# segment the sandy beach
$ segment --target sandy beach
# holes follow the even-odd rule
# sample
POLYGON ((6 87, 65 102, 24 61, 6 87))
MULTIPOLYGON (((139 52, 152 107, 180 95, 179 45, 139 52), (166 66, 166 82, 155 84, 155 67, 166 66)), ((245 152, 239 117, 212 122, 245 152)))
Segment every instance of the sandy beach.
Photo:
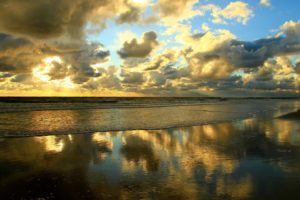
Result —
POLYGON ((0 162, 1 166, 0 185, 0 199, 6 199, 198 199, 279 199, 300 199, 298 191, 300 180, 300 125, 295 118, 299 119, 299 101, 291 100, 258 100, 244 101, 228 100, 215 102, 205 102, 195 105, 145 107, 105 109, 87 109, 30 111, 26 110, 0 113, 0 162))
POLYGON ((90 98, 85 101, 79 98, 71 98, 66 101, 62 98, 27 98, 16 101, 4 99, 0 104, 3 109, 0 113, 0 137, 15 137, 28 136, 49 135, 90 133, 108 131, 145 130, 154 130, 178 127, 183 127, 240 120, 255 117, 275 117, 295 111, 299 106, 299 101, 291 99, 249 99, 245 98, 237 99, 229 99, 225 100, 216 98, 172 98, 105 98, 90 98))

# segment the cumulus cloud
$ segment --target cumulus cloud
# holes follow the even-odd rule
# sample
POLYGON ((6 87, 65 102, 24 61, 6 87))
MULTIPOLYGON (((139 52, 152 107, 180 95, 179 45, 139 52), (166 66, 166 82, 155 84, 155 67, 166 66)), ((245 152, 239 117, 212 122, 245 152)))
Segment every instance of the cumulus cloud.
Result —
POLYGON ((296 55, 300 52, 299 45, 299 22, 290 21, 284 24, 280 27, 281 33, 274 37, 264 38, 253 41, 240 41, 230 32, 226 30, 208 31, 204 33, 188 34, 181 34, 176 37, 177 42, 181 43, 184 47, 181 51, 177 49, 167 49, 161 53, 147 58, 128 60, 124 62, 121 83, 123 90, 139 92, 145 94, 168 95, 193 95, 201 93, 220 92, 231 91, 235 88, 241 91, 268 91, 292 91, 299 90, 299 67, 297 63, 292 62, 292 56, 296 55))
POLYGON ((44 52, 50 52, 55 55, 59 55, 62 62, 58 62, 54 60, 50 62, 52 67, 47 74, 52 79, 56 79, 63 78, 63 74, 64 75, 70 76, 73 82, 79 84, 86 82, 91 78, 100 76, 101 74, 91 65, 99 64, 108 61, 108 57, 110 56, 110 52, 104 49, 102 44, 94 43, 90 43, 92 44, 88 44, 77 46, 72 47, 74 48, 70 48, 65 52, 60 50, 60 49, 48 47, 48 49, 44 49, 44 52))
POLYGON ((0 72, 14 72, 12 73, 30 72, 31 68, 39 63, 40 59, 44 56, 39 55, 39 50, 34 43, 26 39, 5 34, 0 34, 0 72))
POLYGON ((168 20, 183 20, 188 19, 197 15, 201 13, 193 8, 194 6, 198 1, 199 0, 178 0, 174 1, 170 0, 158 0, 157 4, 154 6, 154 10, 158 12, 161 18, 168 20))
POLYGON ((300 42, 299 38, 300 34, 299 22, 290 21, 283 24, 280 28, 281 32, 275 37, 264 38, 254 41, 240 41, 231 33, 225 30, 209 31, 205 33, 189 34, 182 34, 177 37, 177 41, 186 46, 182 53, 187 63, 189 71, 189 81, 185 80, 185 87, 207 87, 216 90, 233 88, 271 90, 295 90, 299 89, 299 77, 298 73, 299 69, 297 61, 295 65, 291 62, 292 56, 297 55, 300 51, 300 42), (243 75, 237 76, 232 75, 236 72, 242 70, 243 75))
POLYGON ((90 79, 88 82, 84 83, 82 87, 88 90, 97 90, 101 89, 108 90, 121 90, 121 87, 120 80, 117 75, 117 69, 115 66, 111 66, 107 68, 100 68, 99 71, 101 75, 98 77, 94 79, 90 79))
MULTIPOLYGON (((149 4, 148 0, 137 2, 139 1, 129 0, 124 0, 123 3, 123 9, 121 9, 120 13, 117 18, 117 23, 121 24, 126 23, 138 23, 145 24, 157 21, 157 19, 153 16, 151 16, 145 17, 144 14, 147 8, 148 3, 149 4)), ((119 6, 121 5, 116 5, 119 6)))
POLYGON ((157 39, 157 35, 155 32, 151 31, 152 32, 146 32, 144 33, 141 41, 140 42, 136 39, 132 39, 130 42, 125 42, 122 49, 118 51, 118 53, 121 57, 122 58, 129 58, 134 57, 139 58, 143 58, 149 55, 155 47, 157 47, 159 43, 157 39))
POLYGON ((271 4, 270 0, 260 0, 260 5, 268 7, 272 5, 271 4))
POLYGON ((21 78, 37 69, 41 75, 46 76, 51 80, 62 79, 69 75, 74 82, 79 84, 88 81, 89 78, 101 75, 91 65, 102 63, 107 61, 110 55, 109 51, 105 50, 101 44, 91 43, 93 44, 76 44, 72 45, 69 43, 66 45, 59 43, 34 43, 27 39, 26 39, 5 34, 1 34, 0 41, 0 72, 9 72, 17 76, 18 83, 26 78, 21 78), (50 59, 55 58, 57 59, 50 59))
POLYGON ((231 2, 224 8, 223 9, 217 5, 211 4, 201 6, 201 10, 204 12, 211 12, 212 20, 214 23, 221 24, 227 24, 228 19, 229 20, 235 20, 240 23, 245 24, 248 22, 253 15, 253 11, 247 3, 239 1, 234 1, 236 2, 231 2))
MULTIPOLYGON (((213 22, 225 24, 231 21, 246 24, 253 15, 253 10, 248 4, 240 1, 231 2, 225 8, 210 4, 197 8, 198 0, 159 0, 154 2, 150 1, 117 0, 113 1, 103 0, 43 0, 31 0, 24 2, 20 0, 2 0, 0 7, 0 89, 13 90, 17 88, 21 90, 36 90, 48 87, 77 89, 101 94, 105 91, 134 92, 147 95, 195 95, 202 92, 225 91, 234 88, 242 89, 285 90, 299 90, 300 78, 299 79, 300 67, 298 55, 300 51, 300 22, 288 21, 279 28, 279 33, 275 36, 252 41, 241 41, 228 30, 214 30, 205 23, 202 24, 203 33, 191 31, 193 26, 189 20, 206 12, 210 12, 213 22), (157 33, 153 31, 145 32, 140 39, 133 33, 120 34, 121 42, 113 45, 121 59, 121 66, 112 66, 111 52, 98 42, 90 42, 86 37, 87 29, 94 28, 105 28, 106 19, 116 24, 133 23, 142 24, 156 22, 165 29, 161 29, 163 36, 167 38, 165 42, 159 42, 157 33), (177 42, 171 48, 168 43, 173 40, 177 42)), ((269 6, 269 1, 260 1, 264 5, 269 6)))
POLYGON ((122 69, 121 74, 120 74, 123 79, 122 82, 126 84, 138 84, 143 83, 144 79, 143 77, 143 73, 139 72, 132 72, 125 70, 127 69, 122 69))
POLYGON ((179 52, 174 49, 168 49, 164 52, 152 58, 149 62, 143 63, 141 67, 145 70, 147 71, 160 69, 160 68, 164 67, 173 66, 178 60, 179 56, 179 52))
POLYGON ((185 56, 191 66, 194 66, 200 74, 210 74, 218 77, 218 71, 221 74, 226 75, 230 74, 233 70, 240 68, 256 68, 263 65, 268 59, 278 56, 296 54, 300 52, 300 39, 299 41, 300 30, 299 26, 300 22, 286 22, 281 28, 282 32, 280 36, 271 38, 257 40, 249 42, 236 40, 235 38, 223 32, 215 33, 208 32, 197 36, 188 36, 186 40, 192 45, 189 45, 190 48, 185 51, 185 56), (212 41, 211 45, 207 45, 212 41))
POLYGON ((177 1, 169 0, 159 0, 154 4, 153 8, 154 18, 156 18, 156 22, 165 27, 166 27, 166 32, 165 30, 164 34, 169 35, 171 35, 178 32, 187 32, 191 29, 191 25, 189 23, 188 25, 188 20, 192 19, 194 17, 199 16, 204 14, 201 10, 197 9, 197 6, 198 0, 175 0, 177 1))
POLYGON ((2 0, 0 7, 0 32, 11 34, 23 35, 32 38, 46 39, 59 37, 63 35, 72 38, 81 38, 84 33, 84 27, 88 22, 93 23, 94 28, 104 28, 106 19, 113 18, 115 17, 119 23, 123 23, 139 21, 146 6, 136 5, 134 2, 126 0, 116 0, 112 1, 106 0, 45 0, 30 0, 26 1, 18 0, 2 0))
MULTIPOLYGON (((137 5, 134 1, 124 0, 109 1, 105 0, 77 0, 73 1, 65 0, 47 0, 43 1, 35 0, 30 0, 25 2, 20 0, 3 0, 0 6, 0 64, 1 82, 5 81, 7 87, 13 83, 25 83, 32 79, 32 81, 41 81, 50 85, 53 83, 65 83, 69 86, 76 84, 82 85, 93 79, 100 77, 110 77, 108 76, 102 76, 101 71, 95 66, 109 61, 110 57, 110 52, 104 48, 102 44, 98 43, 88 43, 85 38, 85 28, 88 23, 92 23, 94 29, 105 27, 105 21, 108 19, 113 19, 120 23, 132 23, 136 20, 139 21, 146 6, 141 4, 137 5), (131 16, 126 16, 128 11, 131 16), (131 13, 136 10, 135 14, 131 13)), ((146 41, 151 40, 150 35, 145 36, 146 41)))
POLYGON ((76 37, 82 34, 82 27, 91 13, 95 12, 97 8, 104 6, 109 3, 108 1, 102 0, 98 1, 94 0, 77 0, 73 1, 63 0, 47 0, 43 1, 35 0, 24 1, 18 0, 5 0, 1 2, 0 11, 0 16, 1 20, 0 25, 0 31, 15 34, 19 34, 39 38, 50 38, 59 36, 65 32, 71 36, 76 37))
POLYGON ((277 90, 279 89, 284 90, 290 90, 299 89, 299 85, 297 81, 299 75, 297 75, 297 68, 291 61, 288 57, 284 56, 280 56, 265 62, 263 66, 259 67, 258 70, 248 73, 244 76, 243 81, 244 84, 243 87, 251 89, 277 90))

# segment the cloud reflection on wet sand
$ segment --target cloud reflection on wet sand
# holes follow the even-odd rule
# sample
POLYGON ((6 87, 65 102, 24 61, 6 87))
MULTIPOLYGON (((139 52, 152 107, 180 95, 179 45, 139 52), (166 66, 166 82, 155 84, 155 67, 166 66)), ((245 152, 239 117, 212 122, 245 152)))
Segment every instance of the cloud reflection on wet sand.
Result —
POLYGON ((67 198, 76 199, 80 198, 93 199, 130 199, 134 198, 147 199, 155 198, 164 199, 212 199, 255 199, 271 197, 296 196, 300 178, 299 164, 300 160, 300 147, 299 126, 296 122, 276 119, 266 121, 249 119, 238 122, 152 131, 138 131, 106 132, 83 135, 48 136, 27 138, 5 139, 0 140, 1 183, 0 196, 5 199, 9 197, 46 198, 67 198))

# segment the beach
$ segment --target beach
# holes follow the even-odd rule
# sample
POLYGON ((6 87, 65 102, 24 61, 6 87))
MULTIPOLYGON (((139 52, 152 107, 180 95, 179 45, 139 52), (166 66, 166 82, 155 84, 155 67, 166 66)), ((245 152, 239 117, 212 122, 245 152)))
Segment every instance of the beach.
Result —
POLYGON ((0 98, 0 137, 13 137, 47 135, 74 134, 99 132, 108 131, 144 130, 154 130, 178 127, 184 127, 232 121, 263 116, 275 117, 295 111, 299 106, 299 100, 295 99, 256 99, 246 98, 234 99, 212 98, 86 98, 33 98, 0 98))
POLYGON ((43 110, 1 112, 0 117, 1 128, 0 149, 1 177, 0 175, 0 199, 7 199, 296 199, 300 198, 298 191, 300 184, 300 125, 298 119, 287 119, 280 117, 298 110, 299 100, 265 100, 238 101, 234 100, 207 102, 202 101, 196 105, 179 105, 100 109, 43 110))

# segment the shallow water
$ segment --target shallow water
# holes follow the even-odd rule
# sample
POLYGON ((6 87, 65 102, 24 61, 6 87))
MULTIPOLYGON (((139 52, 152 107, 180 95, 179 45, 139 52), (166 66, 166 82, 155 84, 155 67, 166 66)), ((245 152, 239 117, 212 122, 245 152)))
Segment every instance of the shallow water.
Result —
POLYGON ((0 113, 0 199, 191 199, 300 199, 300 120, 284 120, 274 117, 299 109, 299 101, 282 101, 260 100, 247 102, 231 101, 189 106, 176 106, 144 108, 54 110, 6 112, 0 113), (95 132, 106 129, 124 130, 120 131, 95 132), (47 136, 33 136, 38 134, 55 134, 47 136), (215 123, 198 126, 192 126, 193 124, 215 123), (181 128, 164 128, 173 126, 186 126, 181 128), (156 130, 126 130, 129 129, 148 129, 156 130), (34 137, 15 137, 30 135, 34 137), (69 133, 64 135, 56 134, 69 133))
MULTIPOLYGON (((194 105, 184 105, 184 101, 178 105, 168 104, 163 106, 159 106, 159 101, 157 100, 154 107, 152 103, 145 101, 141 107, 133 107, 115 108, 112 106, 106 109, 85 109, 92 104, 88 103, 81 103, 81 106, 76 104, 70 103, 71 107, 65 107, 63 103, 53 103, 47 104, 50 110, 35 110, 39 106, 43 108, 42 104, 35 104, 31 105, 24 104, 19 108, 14 104, 7 104, 5 108, 11 112, 0 112, 0 137, 33 136, 37 135, 85 133, 104 131, 137 130, 161 129, 173 127, 183 127, 237 120, 243 119, 255 116, 276 115, 293 111, 300 107, 300 101, 292 100, 231 100, 218 102, 204 101, 200 104, 194 105)), ((162 101, 162 105, 167 103, 162 101)))
POLYGON ((151 131, 142 130, 56 136, 48 136, 17 138, 1 138, 0 143, 0 199, 265 199, 300 199, 300 126, 299 121, 289 121, 277 119, 246 119, 248 120, 191 127, 151 131))

